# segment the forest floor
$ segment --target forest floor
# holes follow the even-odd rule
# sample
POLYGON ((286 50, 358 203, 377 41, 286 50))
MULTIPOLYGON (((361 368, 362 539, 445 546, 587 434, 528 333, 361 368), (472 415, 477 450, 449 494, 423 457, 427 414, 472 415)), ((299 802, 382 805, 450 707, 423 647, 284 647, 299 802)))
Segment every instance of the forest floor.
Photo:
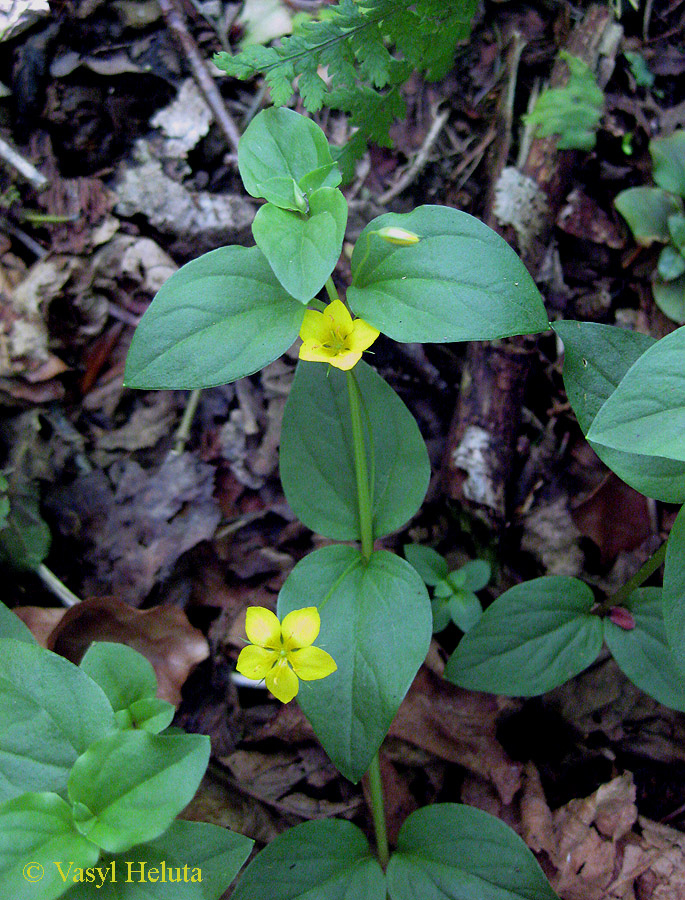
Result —
MULTIPOLYGON (((233 677, 248 604, 274 608, 278 591, 295 563, 323 541, 293 518, 277 477, 280 422, 297 358, 296 348, 255 376, 204 392, 189 411, 189 392, 135 392, 122 387, 123 366, 133 330, 156 291, 177 267, 205 251, 230 243, 252 244, 250 225, 258 205, 242 191, 234 151, 199 90, 187 47, 154 0, 56 0, 0 4, 0 27, 13 7, 25 8, 0 41, 0 134, 20 158, 0 152, 0 467, 22 482, 28 519, 38 508, 51 539, 36 525, 37 559, 85 603, 65 610, 36 572, 6 572, 4 598, 48 645, 76 661, 93 639, 122 640, 146 653, 155 666, 163 694, 178 705, 176 725, 211 735, 214 760, 189 816, 230 826, 264 844, 292 824, 328 815, 349 818, 371 833, 363 786, 348 783, 332 766, 296 704, 280 705, 262 686, 247 687, 233 677)), ((685 126, 685 4, 681 1, 624 3, 617 31, 605 7, 547 1, 487 1, 449 76, 434 84, 413 77, 404 88, 408 116, 392 128, 393 148, 371 147, 345 191, 351 210, 348 239, 382 211, 405 212, 422 203, 445 203, 485 220, 517 245, 517 229, 496 219, 493 197, 496 180, 522 151, 522 120, 532 93, 550 78, 558 52, 578 40, 578 28, 594 14, 615 38, 598 62, 606 102, 593 151, 562 151, 542 143, 536 176, 550 194, 553 215, 544 247, 528 251, 550 317, 618 324, 661 338, 676 326, 654 305, 650 285, 658 251, 638 248, 612 202, 621 189, 651 182, 649 140, 685 126), (630 63, 626 52, 640 55, 645 71, 630 63)), ((460 633, 452 625, 436 637, 382 749, 391 842, 407 813, 429 802, 465 802, 495 814, 520 832, 564 900, 685 898, 685 718, 638 691, 606 656, 580 676, 543 697, 521 700, 460 690, 440 677, 460 633)), ((434 473, 424 508, 403 531, 382 541, 393 551, 412 541, 436 547, 455 567, 477 557, 490 561, 495 575, 481 597, 485 605, 514 583, 543 574, 573 575, 608 594, 628 579, 665 539, 678 509, 638 495, 604 467, 585 442, 563 390, 561 346, 550 332, 533 340, 492 345, 400 345, 380 339, 372 362, 414 413, 429 448, 434 473), (489 472, 492 502, 483 502, 468 462, 453 459, 466 430, 493 410, 491 425, 500 429, 502 455, 489 472)), ((254 0, 252 24, 236 18, 240 3, 178 1, 188 33, 205 60, 272 15, 276 33, 300 3, 254 0)), ((227 121, 240 131, 268 97, 257 83, 216 77, 227 121)), ((333 144, 345 138, 345 120, 328 114, 317 119, 333 144)), ((350 266, 344 256, 334 278, 344 285, 350 266)))

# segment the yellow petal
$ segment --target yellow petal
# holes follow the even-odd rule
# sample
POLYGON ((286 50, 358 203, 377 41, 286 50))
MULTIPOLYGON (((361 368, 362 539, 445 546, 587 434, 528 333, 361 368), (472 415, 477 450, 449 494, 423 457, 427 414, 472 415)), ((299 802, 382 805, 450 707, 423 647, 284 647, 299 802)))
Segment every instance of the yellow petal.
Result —
POLYGON ((276 664, 266 676, 266 685, 273 695, 279 700, 284 703, 288 703, 297 695, 299 688, 299 683, 298 678, 284 659, 276 664))
POLYGON ((331 327, 330 320, 325 317, 323 313, 315 310, 306 310, 303 319, 299 334, 303 341, 314 341, 319 343, 323 343, 329 338, 331 327))
POLYGON ((350 313, 340 299, 336 299, 325 308, 323 315, 328 318, 332 328, 336 330, 343 336, 349 334, 352 329, 352 318, 350 313))
POLYGON ((245 628, 247 637, 250 642, 260 647, 276 650, 281 648, 281 626, 277 617, 271 610, 261 607, 248 607, 246 614, 246 621, 245 628))
POLYGON ((297 676, 306 681, 320 679, 328 676, 337 670, 337 665, 331 655, 322 649, 315 647, 307 647, 302 649, 293 651, 288 654, 288 658, 297 676))
POLYGON ((237 671, 246 677, 251 679, 260 680, 266 676, 273 666, 279 656, 275 650, 269 650, 252 645, 243 648, 239 655, 236 666, 237 671))
POLYGON ((362 352, 352 351, 336 354, 325 360, 331 365, 344 371, 351 370, 361 358, 362 352))
POLYGON ((301 346, 299 352, 299 358, 308 361, 329 363, 337 355, 332 351, 324 347, 318 342, 307 340, 301 346))
POLYGON ((320 627, 320 617, 317 607, 312 606, 290 612, 284 618, 281 626, 282 630, 283 646, 288 650, 293 650, 308 647, 313 643, 319 633, 320 627))
POLYGON ((375 328, 362 319, 355 319, 353 323, 351 334, 347 337, 346 344, 349 350, 360 352, 366 350, 379 336, 380 332, 375 328))

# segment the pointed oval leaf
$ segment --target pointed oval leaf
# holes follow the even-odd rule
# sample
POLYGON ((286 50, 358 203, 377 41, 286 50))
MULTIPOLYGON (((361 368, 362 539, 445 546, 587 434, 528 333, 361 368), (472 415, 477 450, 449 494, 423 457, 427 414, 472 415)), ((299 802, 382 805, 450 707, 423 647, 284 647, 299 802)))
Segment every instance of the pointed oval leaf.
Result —
POLYGON ((10 798, 31 790, 65 791, 70 771, 76 760, 90 745, 115 729, 113 710, 101 688, 76 666, 59 656, 37 645, 8 639, 0 641, 0 799, 10 798))
POLYGON ((158 293, 137 327, 127 358, 124 380, 128 387, 154 389, 181 389, 204 388, 231 382, 258 370, 284 353, 297 337, 304 313, 302 305, 287 294, 276 278, 260 250, 255 247, 230 246, 214 250, 187 264, 171 276, 158 293))
POLYGON ((681 327, 649 347, 628 370, 615 390, 600 408, 587 434, 588 440, 620 450, 654 456, 685 461, 685 370, 682 364, 685 352, 685 328, 681 327))
POLYGON ((397 849, 392 855, 387 870, 387 877, 390 900, 521 900, 558 900, 535 858, 518 835, 498 819, 476 808, 455 804, 435 804, 415 811, 404 822, 399 833, 397 849))
POLYGON ((431 547, 415 544, 408 544, 403 547, 404 555, 407 560, 416 570, 424 582, 428 585, 434 586, 447 577, 448 571, 448 566, 444 557, 431 547))
MULTIPOLYGON (((284 412, 280 453, 280 475, 286 497, 295 514, 313 531, 337 540, 360 540, 360 530, 346 373, 315 363, 300 361, 284 412)), ((424 498, 430 478, 430 461, 416 422, 399 397, 373 369, 361 361, 353 368, 367 413, 363 418, 371 430, 371 441, 367 448, 373 447, 373 471, 372 509, 374 538, 379 538, 401 527, 417 512, 424 498)))
POLYGON ((663 614, 666 637, 673 652, 676 664, 685 673, 685 566, 682 562, 685 558, 685 506, 678 514, 669 534, 665 562, 663 582, 663 614))
POLYGON ((659 188, 643 187, 634 187, 619 193, 613 202, 616 208, 626 221, 637 243, 643 246, 649 246, 655 242, 665 243, 669 241, 668 218, 682 211, 682 205, 676 197, 659 188))
MULTIPOLYGON (((656 343, 654 339, 646 335, 613 326, 587 322, 559 321, 552 326, 564 343, 564 360, 563 375, 566 392, 582 431, 586 434, 600 408, 616 388, 630 366, 650 347, 656 343)), ((640 455, 590 443, 593 449, 604 463, 630 486, 649 497, 672 503, 685 502, 685 463, 677 460, 640 455)))
POLYGON ((64 894, 73 882, 64 876, 71 869, 95 866, 99 856, 99 848, 85 838, 75 829, 70 806, 55 793, 27 793, 0 805, 0 896, 14 900, 52 900, 64 894))
POLYGON ((680 277, 685 271, 685 259, 675 247, 670 244, 663 248, 660 254, 657 267, 658 274, 663 281, 670 282, 680 277))
POLYGON ((635 685, 665 706, 685 713, 685 671, 681 671, 675 663, 673 652, 666 638, 663 615, 662 592, 660 588, 644 588, 634 591, 623 605, 632 613, 635 624, 633 629, 627 630, 616 625, 608 618, 604 619, 605 639, 607 646, 618 665, 624 673, 635 685))
POLYGON ((649 149, 653 162, 653 177, 657 184, 663 189, 685 198, 685 130, 681 129, 666 137, 655 138, 650 141, 649 149))
POLYGON ((306 900, 349 900, 355 898, 366 900, 385 900, 386 893, 385 877, 377 861, 372 855, 366 838, 356 825, 342 820, 321 820, 304 823, 281 834, 261 851, 250 864, 236 887, 232 900, 306 900))
POLYGON ((161 900, 171 897, 175 900, 220 900, 247 858, 254 841, 224 828, 200 822, 177 820, 158 838, 131 848, 122 856, 104 854, 97 863, 95 883, 81 882, 74 884, 69 893, 69 900, 93 900, 94 896, 103 900, 161 900))
POLYGON ((395 340, 406 342, 438 342, 493 339, 505 336, 545 331, 549 324, 542 300, 533 280, 512 248, 494 231, 468 214, 444 206, 422 206, 407 214, 385 214, 370 222, 357 240, 352 257, 353 280, 347 294, 348 302, 355 313, 395 340), (396 246, 371 233, 387 226, 401 227, 420 236, 420 242, 410 246, 396 246))
POLYGON ((9 638, 33 645, 37 644, 35 638, 29 629, 19 617, 7 607, 4 603, 0 602, 0 638, 9 638))
POLYGON ((653 282, 652 289, 655 302, 660 309, 673 321, 679 324, 685 323, 685 274, 670 281, 665 281, 657 276, 653 282))
POLYGON ((155 696, 157 688, 157 679, 152 665, 144 656, 125 644, 109 642, 93 642, 81 659, 80 668, 103 689, 115 712, 125 709, 138 700, 155 696))
POLYGON ((341 253, 347 220, 347 204, 341 192, 334 188, 325 187, 314 192, 309 199, 309 212, 308 216, 269 203, 261 207, 252 224, 253 235, 259 248, 264 254, 278 280, 288 293, 306 305, 321 289, 335 267, 341 253))
POLYGON ((339 171, 334 165, 328 142, 322 129, 311 120, 289 109, 272 107, 261 112, 254 118, 240 139, 238 150, 238 167, 246 190, 253 197, 262 198, 284 209, 298 209, 295 200, 290 201, 288 192, 283 186, 293 181, 297 183, 308 175, 305 189, 312 190, 324 186, 334 187, 342 181, 339 171))
POLYGON ((77 825, 85 836, 104 850, 116 853, 157 837, 163 833, 195 794, 207 766, 210 750, 209 738, 197 734, 167 735, 151 735, 144 731, 123 731, 95 743, 76 761, 69 778, 68 788, 70 801, 83 810, 77 825))
POLYGON ((319 606, 322 627, 316 644, 333 656, 339 669, 332 675, 319 681, 301 682, 298 699, 325 750, 342 774, 356 783, 367 770, 385 735, 399 706, 428 651, 432 630, 430 602, 422 579, 405 560, 385 551, 374 552, 368 562, 351 546, 331 546, 315 551, 298 563, 288 577, 279 595, 278 612, 281 617, 292 610, 311 605, 319 606))
POLYGON ((487 609, 478 623, 464 636, 448 662, 445 672, 446 679, 464 688, 512 696, 532 696, 541 694, 567 681, 589 666, 599 654, 603 640, 602 621, 590 613, 595 601, 591 589, 578 579, 562 576, 549 576, 535 579, 515 586, 504 593, 487 609))
POLYGON ((448 601, 448 605, 449 613, 453 622, 465 633, 469 632, 477 623, 481 619, 483 612, 481 603, 477 596, 473 593, 467 590, 459 589, 448 601))

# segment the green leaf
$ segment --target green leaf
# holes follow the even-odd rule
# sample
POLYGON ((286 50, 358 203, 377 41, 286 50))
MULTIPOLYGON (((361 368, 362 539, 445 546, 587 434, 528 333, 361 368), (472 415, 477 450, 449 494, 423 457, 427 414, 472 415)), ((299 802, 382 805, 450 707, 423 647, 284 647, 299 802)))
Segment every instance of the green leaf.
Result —
POLYGON ((667 243, 669 239, 668 221, 670 216, 682 212, 682 205, 677 198, 659 188, 643 187, 629 188, 618 194, 614 202, 616 208, 626 221, 637 243, 643 246, 648 246, 655 242, 667 243))
POLYGON ((438 633, 445 629, 450 624, 451 620, 448 599, 437 597, 431 600, 432 628, 434 633, 438 633))
POLYGON ((52 900, 64 894, 71 884, 62 877, 57 862, 62 863, 63 874, 72 862, 74 868, 86 868, 96 864, 100 850, 75 830, 70 807, 63 799, 53 793, 27 793, 0 805, 0 896, 13 900, 52 900))
POLYGON ((115 729, 113 710, 100 687, 75 665, 36 644, 8 639, 0 641, 0 799, 11 798, 30 790, 63 792, 66 788, 69 773, 77 758, 94 742, 115 729))
POLYGON ((685 259, 677 249, 669 244, 662 249, 659 257, 657 269, 659 276, 665 281, 672 281, 682 275, 685 270, 685 259))
POLYGON ((454 804, 435 804, 417 810, 406 819, 400 830, 397 849, 392 855, 387 871, 389 900, 514 900, 558 900, 533 855, 518 835, 498 819, 476 808, 454 804))
POLYGON ((232 900, 295 900, 352 900, 385 900, 385 877, 377 861, 371 853, 367 840, 358 827, 344 820, 318 820, 304 823, 281 834, 259 853, 246 870, 232 896, 232 900))
POLYGON ((654 75, 643 56, 638 52, 626 50, 623 54, 629 64, 631 72, 635 80, 637 86, 649 88, 653 86, 655 79, 654 75))
POLYGON ((615 390, 599 410, 588 432, 587 439, 620 450, 685 461, 685 373, 682 362, 685 351, 685 328, 681 327, 663 338, 646 350, 628 370, 615 390))
POLYGON ((346 297, 355 313, 393 339, 405 342, 439 342, 493 339, 510 335, 544 331, 550 326, 535 283, 514 251, 498 234, 468 214, 444 206, 421 206, 407 214, 388 213, 369 222, 357 241, 352 256, 352 283, 346 297), (411 246, 394 246, 372 232, 388 226, 400 227, 417 234, 422 240, 411 246))
POLYGON ((653 163, 653 176, 656 183, 663 189, 681 197, 685 197, 685 130, 680 129, 667 137, 651 139, 649 147, 653 163))
POLYGON ((670 319, 680 324, 685 323, 685 274, 671 281, 666 282, 656 277, 653 284, 653 293, 656 304, 670 319))
POLYGON ((314 190, 323 186, 336 187, 341 181, 340 173, 334 165, 327 139, 322 129, 311 120, 289 109, 269 108, 259 113, 252 121, 240 139, 238 150, 238 167, 246 190, 251 196, 265 199, 276 206, 285 209, 296 210, 300 208, 293 196, 292 183, 298 183, 308 176, 307 189, 314 190), (312 174, 316 169, 320 173, 318 178, 312 179, 312 174))
POLYGON ((321 631, 316 643, 333 656, 338 668, 331 676, 317 681, 301 683, 298 699, 325 750, 342 774, 351 781, 357 782, 367 770, 428 650, 431 636, 431 612, 426 588, 416 571, 405 561, 386 551, 375 551, 368 561, 354 548, 347 546, 329 546, 313 552, 295 566, 280 592, 278 604, 279 617, 306 605, 318 605, 321 618, 321 631))
POLYGON ((9 490, 10 508, 5 525, 0 531, 0 559, 5 561, 15 568, 22 570, 34 570, 39 567, 49 552, 51 537, 49 527, 40 515, 39 506, 39 493, 36 483, 26 483, 16 488, 11 485, 9 490))
POLYGON ((292 296, 306 304, 319 292, 335 267, 341 253, 347 219, 347 204, 341 192, 335 188, 326 187, 316 190, 309 198, 309 215, 307 216, 268 203, 259 210, 252 224, 253 235, 259 248, 264 254, 280 283, 292 296))
POLYGON ((131 717, 133 728, 139 728, 151 733, 159 733, 170 725, 176 712, 175 707, 169 702, 156 697, 147 697, 133 702, 127 711, 131 717))
MULTIPOLYGON (((280 472, 284 493, 295 514, 312 530, 335 540, 360 540, 360 530, 346 373, 317 363, 300 361, 284 412, 280 452, 280 472)), ((367 436, 367 451, 374 474, 371 494, 374 538, 379 538, 403 526, 420 507, 429 483, 430 464, 424 442, 414 419, 397 395, 370 366, 361 361, 354 368, 366 413, 363 417, 371 432, 371 440, 367 436)))
POLYGON ((81 660, 80 668, 102 688, 115 712, 126 709, 137 700, 155 696, 157 688, 157 679, 152 665, 144 656, 125 644, 109 642, 93 642, 81 660))
POLYGON ((21 641, 32 645, 36 645, 36 640, 31 632, 21 619, 4 604, 0 602, 0 638, 9 638, 21 641))
POLYGON ((608 618, 604 618, 605 639, 607 646, 618 665, 627 677, 638 687, 664 705, 685 713, 685 673, 679 670, 674 660, 674 656, 666 638, 663 615, 662 592, 660 588, 644 588, 636 590, 622 605, 631 612, 635 621, 635 628, 631 630, 622 629, 608 618))
POLYGON ((175 900, 220 900, 247 857, 254 841, 223 828, 205 823, 177 820, 159 838, 131 848, 122 856, 106 854, 100 859, 93 875, 96 884, 86 882, 75 884, 68 895, 68 900, 93 900, 95 887, 99 900, 164 900, 170 896, 175 900))
POLYGON ((407 560, 416 570, 426 584, 433 586, 446 577, 448 573, 447 561, 441 555, 431 547, 413 544, 408 544, 403 547, 404 556, 407 560))
POLYGON ((163 285, 137 327, 126 362, 125 381, 128 387, 155 389, 184 389, 209 387, 233 381, 252 373, 276 359, 289 348, 297 336, 304 314, 303 306, 285 292, 259 249, 230 246, 212 251, 183 266, 163 285))
MULTIPOLYGON (((474 560, 466 563, 457 571, 463 579, 461 586, 470 591, 477 591, 483 589, 489 583, 491 576, 491 566, 487 561, 481 560, 474 560)), ((450 580, 455 573, 450 573, 447 580, 450 580)))
POLYGON ((447 602, 450 616, 453 622, 465 633, 470 632, 481 618, 483 613, 482 606, 477 596, 469 590, 458 589, 447 602))
POLYGON ((527 123, 533 126, 537 126, 538 134, 544 137, 558 135, 557 147, 562 150, 569 149, 592 150, 596 142, 596 132, 602 116, 604 105, 603 93, 596 83, 593 72, 583 60, 562 50, 559 55, 568 65, 570 73, 566 86, 558 88, 548 88, 541 93, 532 112, 524 117, 527 123))
MULTIPOLYGON (((585 322, 559 321, 552 326, 565 344, 563 375, 566 391, 581 428, 586 435, 599 409, 616 388, 630 366, 650 347, 656 343, 651 337, 618 327, 585 322)), ((590 442, 593 449, 604 463, 629 485, 647 496, 666 502, 685 502, 685 464, 678 460, 646 456, 614 449, 590 442)))
POLYGON ((74 805, 77 828, 89 839, 105 850, 115 853, 126 850, 136 844, 157 838, 192 799, 206 769, 210 751, 209 738, 199 735, 151 735, 144 731, 122 731, 96 742, 76 761, 69 778, 69 798, 74 805))
POLYGON ((683 672, 685 672, 685 566, 682 562, 685 558, 685 506, 678 514, 669 534, 663 578, 663 615, 666 637, 673 652, 676 663, 683 672))
POLYGON ((676 248, 682 253, 685 253, 685 216, 681 214, 675 214, 668 217, 668 228, 671 239, 676 248))
POLYGON ((563 576, 549 576, 535 579, 512 587, 503 594, 487 609, 478 623, 464 636, 448 662, 445 672, 446 679, 464 688, 512 696, 532 696, 541 694, 567 681, 585 669, 595 660, 602 646, 603 632, 601 619, 589 613, 595 602, 589 587, 579 580, 563 576))

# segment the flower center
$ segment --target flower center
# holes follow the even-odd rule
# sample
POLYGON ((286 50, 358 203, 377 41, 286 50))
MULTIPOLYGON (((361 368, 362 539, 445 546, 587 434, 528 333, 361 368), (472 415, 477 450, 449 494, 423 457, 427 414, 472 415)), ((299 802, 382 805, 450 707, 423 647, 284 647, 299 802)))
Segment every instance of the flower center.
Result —
POLYGON ((342 335, 338 329, 332 328, 329 333, 328 340, 323 345, 324 349, 328 350, 334 354, 338 354, 346 350, 346 343, 347 335, 342 335))

